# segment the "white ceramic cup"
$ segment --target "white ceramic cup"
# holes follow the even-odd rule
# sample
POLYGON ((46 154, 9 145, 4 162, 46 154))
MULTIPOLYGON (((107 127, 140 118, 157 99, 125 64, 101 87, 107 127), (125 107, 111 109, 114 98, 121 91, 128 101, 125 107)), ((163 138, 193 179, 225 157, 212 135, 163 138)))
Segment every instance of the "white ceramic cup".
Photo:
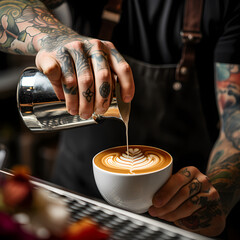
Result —
POLYGON ((152 204, 152 200, 153 196, 162 186, 168 179, 172 175, 172 170, 173 160, 171 155, 165 151, 160 149, 162 151, 168 154, 171 159, 169 164, 163 168, 152 172, 137 174, 127 174, 111 172, 103 169, 95 165, 94 159, 98 156, 97 155, 107 150, 105 150, 95 155, 93 159, 93 171, 96 184, 103 198, 109 203, 115 206, 137 213, 143 213, 147 212, 149 208, 152 204))

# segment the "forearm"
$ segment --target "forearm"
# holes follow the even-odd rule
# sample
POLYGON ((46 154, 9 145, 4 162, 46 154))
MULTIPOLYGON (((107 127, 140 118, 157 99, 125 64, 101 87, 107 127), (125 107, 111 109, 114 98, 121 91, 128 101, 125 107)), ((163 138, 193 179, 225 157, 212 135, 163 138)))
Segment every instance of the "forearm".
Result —
POLYGON ((224 138, 220 138, 216 143, 211 156, 208 167, 207 174, 210 180, 215 187, 218 191, 220 195, 221 200, 224 212, 227 215, 236 203, 236 202, 240 200, 240 153, 237 149, 232 146, 231 142, 224 138))
POLYGON ((240 138, 239 125, 240 121, 239 100, 240 93, 238 83, 240 65, 221 64, 217 64, 216 68, 218 72, 217 75, 216 87, 218 102, 221 124, 221 134, 214 147, 211 155, 207 171, 207 174, 210 180, 220 194, 221 200, 225 214, 227 215, 236 203, 240 199, 240 138))
POLYGON ((1 20, 0 35, 0 47, 1 51, 19 54, 30 55, 34 55, 42 48, 48 49, 52 49, 57 46, 58 40, 62 42, 64 38, 68 38, 65 36, 79 37, 74 31, 65 26, 61 23, 50 13, 45 5, 41 1, 35 0, 30 1, 26 0, 13 1, 6 0, 2 0, 0 3, 0 16, 1 20))

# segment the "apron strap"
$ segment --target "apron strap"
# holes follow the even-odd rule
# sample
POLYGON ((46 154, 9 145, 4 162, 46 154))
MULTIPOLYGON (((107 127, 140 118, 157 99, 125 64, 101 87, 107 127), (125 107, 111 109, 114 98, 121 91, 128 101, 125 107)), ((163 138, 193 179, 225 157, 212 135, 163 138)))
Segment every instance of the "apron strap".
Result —
MULTIPOLYGON (((202 37, 201 30, 201 26, 200 28, 201 23, 203 4, 203 0, 186 0, 185 3, 184 15, 183 24, 183 29, 181 33, 182 40, 183 44, 182 52, 182 56, 177 66, 176 71, 176 81, 186 81, 190 75, 191 68, 195 63, 195 45, 200 42, 202 37)), ((103 10, 102 17, 102 22, 101 27, 99 33, 99 39, 107 40, 111 40, 113 31, 115 27, 118 23, 120 21, 122 5, 122 0, 108 0, 108 1, 103 10)))
POLYGON ((176 80, 179 81, 186 81, 188 78, 190 74, 191 68, 195 63, 195 45, 200 42, 202 36, 200 27, 201 23, 203 4, 203 0, 186 0, 185 3, 184 17, 183 24, 183 31, 179 34, 181 34, 183 44, 182 55, 181 59, 177 66, 176 71, 176 80))
POLYGON ((122 0, 108 0, 108 2, 105 6, 102 13, 102 22, 100 30, 99 35, 98 34, 99 39, 108 40, 108 41, 111 40, 113 31, 115 27, 118 23, 120 21, 122 4, 122 0))

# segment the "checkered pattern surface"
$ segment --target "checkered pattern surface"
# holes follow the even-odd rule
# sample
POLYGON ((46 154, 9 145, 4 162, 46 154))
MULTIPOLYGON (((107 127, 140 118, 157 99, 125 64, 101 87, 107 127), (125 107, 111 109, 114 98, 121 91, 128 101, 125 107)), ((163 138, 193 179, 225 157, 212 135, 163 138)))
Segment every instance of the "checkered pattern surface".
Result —
POLYGON ((168 229, 164 227, 165 224, 157 226, 147 222, 148 218, 143 216, 144 221, 135 214, 127 214, 128 212, 123 211, 122 213, 116 212, 112 209, 108 209, 98 204, 96 200, 96 204, 85 201, 81 199, 77 199, 62 194, 58 195, 66 202, 70 212, 71 216, 71 223, 81 219, 85 217, 89 217, 96 222, 101 226, 105 227, 111 231, 111 240, 195 240, 208 239, 201 236, 195 235, 191 237, 187 236, 180 231, 176 231, 176 227, 169 225, 168 229))

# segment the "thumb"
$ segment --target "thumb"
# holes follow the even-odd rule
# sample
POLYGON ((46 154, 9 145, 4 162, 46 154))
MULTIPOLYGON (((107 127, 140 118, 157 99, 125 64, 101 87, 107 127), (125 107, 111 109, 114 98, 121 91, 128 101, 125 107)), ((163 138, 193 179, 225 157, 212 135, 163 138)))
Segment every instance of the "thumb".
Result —
POLYGON ((61 76, 62 78, 62 73, 61 68, 57 60, 52 56, 49 53, 43 52, 40 51, 36 56, 35 62, 38 69, 46 75, 50 81, 57 96, 61 100, 65 98, 64 95, 62 87, 61 76))

